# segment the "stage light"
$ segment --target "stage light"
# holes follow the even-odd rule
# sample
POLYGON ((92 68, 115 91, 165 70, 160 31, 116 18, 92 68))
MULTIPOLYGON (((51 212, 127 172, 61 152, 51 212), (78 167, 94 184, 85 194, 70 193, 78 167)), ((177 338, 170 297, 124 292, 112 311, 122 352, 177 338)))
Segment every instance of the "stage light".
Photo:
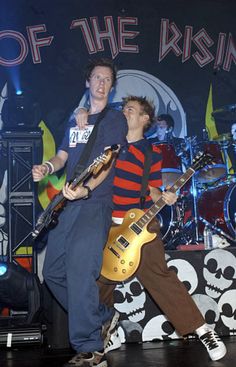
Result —
POLYGON ((5 263, 1 262, 0 265, 1 272, 0 281, 0 307, 3 308, 7 307, 8 308, 17 311, 28 311, 26 323, 31 323, 32 321, 38 313, 41 307, 41 287, 40 283, 38 279, 34 274, 30 273, 25 269, 19 265, 12 263, 5 263))
POLYGON ((26 280, 28 276, 28 272, 24 269, 22 267, 18 266, 13 263, 5 263, 7 264, 2 263, 1 266, 3 269, 5 266, 5 273, 2 274, 0 278, 0 306, 5 307, 10 307, 14 309, 19 309, 26 310, 28 305, 26 280))
POLYGON ((23 86, 18 82, 12 80, 12 85, 8 81, 7 90, 7 98, 5 98, 2 108, 1 115, 3 123, 3 130, 17 130, 21 129, 23 130, 29 128, 36 127, 41 119, 40 113, 40 108, 38 102, 33 100, 33 93, 27 87, 23 86))
POLYGON ((0 263, 0 276, 1 276, 5 274, 7 270, 7 266, 4 264, 0 263))
POLYGON ((4 124, 4 128, 12 128, 32 126, 34 119, 32 111, 33 107, 30 103, 29 98, 26 96, 19 90, 13 94, 8 97, 5 101, 3 105, 2 112, 2 119, 4 124))

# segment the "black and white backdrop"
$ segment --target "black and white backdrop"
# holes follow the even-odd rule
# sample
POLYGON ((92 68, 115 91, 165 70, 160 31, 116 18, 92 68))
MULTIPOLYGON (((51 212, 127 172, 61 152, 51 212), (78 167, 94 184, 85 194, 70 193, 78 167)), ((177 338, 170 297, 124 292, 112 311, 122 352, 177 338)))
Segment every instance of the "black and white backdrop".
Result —
MULTIPOLYGON (((216 249, 209 251, 167 251, 166 256, 168 267, 175 270, 180 280, 184 283, 187 288, 189 293, 197 305, 209 325, 216 330, 219 335, 233 335, 236 331, 236 320, 235 316, 236 310, 236 253, 235 249, 216 249)), ((131 280, 117 286, 115 292, 115 307, 121 314, 121 320, 119 324, 119 332, 122 342, 126 342, 160 340, 175 339, 180 337, 162 312, 156 305, 145 290, 137 278, 131 280)))

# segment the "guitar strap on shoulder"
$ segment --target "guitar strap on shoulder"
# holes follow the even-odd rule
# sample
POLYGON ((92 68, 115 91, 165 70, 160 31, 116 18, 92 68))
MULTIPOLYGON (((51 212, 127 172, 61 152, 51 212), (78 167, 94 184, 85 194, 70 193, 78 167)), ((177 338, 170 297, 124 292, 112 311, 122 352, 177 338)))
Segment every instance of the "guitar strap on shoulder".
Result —
POLYGON ((72 176, 74 178, 80 175, 81 173, 85 168, 89 159, 93 146, 97 136, 98 128, 100 122, 105 116, 107 112, 108 108, 107 105, 99 114, 97 118, 93 129, 79 159, 79 160, 76 165, 72 176))
POLYGON ((145 154, 144 166, 142 180, 141 184, 140 201, 140 208, 143 209, 145 204, 146 197, 146 193, 148 182, 149 174, 151 166, 152 160, 152 144, 149 143, 146 149, 145 154))

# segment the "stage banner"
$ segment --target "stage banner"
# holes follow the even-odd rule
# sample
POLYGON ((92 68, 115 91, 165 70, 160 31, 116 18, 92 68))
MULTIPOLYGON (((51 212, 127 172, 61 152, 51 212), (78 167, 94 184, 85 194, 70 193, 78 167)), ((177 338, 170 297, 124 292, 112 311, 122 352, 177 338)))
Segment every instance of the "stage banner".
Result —
MULTIPOLYGON (((236 3, 232 0, 210 0, 198 1, 176 0, 123 0, 117 1, 103 0, 77 1, 79 0, 37 1, 1 0, 0 27, 0 130, 15 128, 30 130, 40 128, 43 132, 43 141, 41 154, 37 161, 49 159, 57 150, 71 114, 81 101, 85 103, 87 97, 85 88, 84 69, 89 59, 105 57, 112 59, 118 68, 118 83, 112 94, 110 103, 116 108, 121 108, 122 97, 131 94, 145 96, 155 103, 156 114, 169 113, 175 121, 174 132, 175 137, 184 138, 185 150, 193 149, 193 154, 203 147, 201 143, 206 134, 213 141, 220 136, 224 138, 230 133, 236 110, 236 72, 235 17, 236 3)), ((38 199, 40 209, 45 208, 53 195, 61 189, 65 179, 63 172, 58 175, 53 175, 38 185, 39 193, 38 199)), ((7 239, 7 224, 4 216, 6 203, 6 178, 7 166, 5 157, 1 159, 0 178, 1 195, 0 200, 0 248, 5 250, 7 239)), ((231 172, 233 172, 231 152, 228 158, 231 172)))

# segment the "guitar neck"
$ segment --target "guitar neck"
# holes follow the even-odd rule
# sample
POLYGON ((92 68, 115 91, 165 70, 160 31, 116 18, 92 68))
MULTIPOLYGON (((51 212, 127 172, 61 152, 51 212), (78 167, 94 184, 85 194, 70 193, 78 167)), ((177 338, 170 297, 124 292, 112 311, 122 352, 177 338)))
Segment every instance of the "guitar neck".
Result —
MULTIPOLYGON (((45 217, 49 214, 48 213, 53 211, 62 206, 67 200, 64 196, 61 190, 52 200, 49 204, 45 211, 42 214, 43 217, 45 217)), ((90 176, 91 172, 91 165, 77 177, 70 181, 71 187, 73 189, 74 189, 87 179, 90 176)))
MULTIPOLYGON (((136 223, 140 228, 142 228, 148 224, 161 210, 166 204, 162 198, 161 198, 157 200, 157 202, 152 205, 136 223)), ((180 188, 182 188, 187 181, 192 177, 195 172, 195 170, 191 167, 187 169, 187 170, 171 187, 171 188, 167 190, 175 194, 180 188)))
MULTIPOLYGON (((116 149, 118 148, 115 145, 108 149, 93 161, 80 175, 74 178, 69 182, 72 189, 73 190, 89 178, 93 172, 97 169, 99 164, 103 165, 104 164, 109 161, 112 155, 111 152, 116 149)), ((42 215, 45 217, 47 216, 49 212, 51 212, 59 207, 66 202, 66 200, 62 193, 62 191, 60 191, 53 199, 50 203, 49 205, 42 215)))
POLYGON ((87 179, 90 175, 92 173, 91 170, 92 165, 90 165, 90 166, 77 177, 75 177, 72 181, 71 179, 70 185, 71 183, 71 188, 74 189, 87 179))
MULTIPOLYGON (((37 221, 34 229, 32 233, 33 239, 37 238, 44 228, 48 228, 49 226, 58 215, 65 205, 67 200, 64 196, 61 190, 52 200, 44 211, 39 217, 37 221)), ((118 149, 118 145, 114 145, 110 148, 105 150, 101 155, 94 159, 93 163, 83 171, 80 175, 75 177, 71 180, 69 182, 71 189, 74 190, 80 185, 88 179, 92 174, 96 174, 100 171, 104 164, 107 164, 110 160, 112 156, 112 152, 118 149)))

